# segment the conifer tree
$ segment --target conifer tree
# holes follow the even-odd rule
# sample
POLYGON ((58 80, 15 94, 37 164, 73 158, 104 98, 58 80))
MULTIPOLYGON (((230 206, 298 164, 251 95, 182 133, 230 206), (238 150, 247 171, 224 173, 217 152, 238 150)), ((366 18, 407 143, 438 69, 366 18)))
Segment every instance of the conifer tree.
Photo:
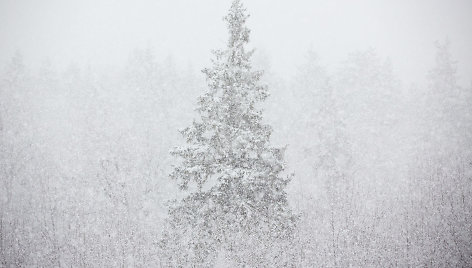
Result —
POLYGON ((229 33, 227 49, 215 51, 212 67, 202 70, 207 77, 208 91, 199 98, 197 111, 199 116, 192 124, 181 132, 187 144, 172 151, 182 161, 175 166, 171 176, 185 192, 185 198, 172 204, 169 210, 169 229, 166 233, 163 242, 167 257, 167 265, 184 265, 211 266, 221 262, 244 266, 286 266, 293 262, 287 255, 289 251, 285 247, 290 243, 295 223, 295 219, 289 207, 285 189, 291 178, 282 174, 285 168, 284 149, 270 146, 271 127, 263 123, 260 103, 268 97, 268 88, 259 83, 262 72, 252 70, 251 59, 252 51, 246 51, 250 31, 245 24, 248 16, 239 0, 235 0, 225 18, 229 33))
POLYGON ((424 137, 425 149, 420 156, 421 164, 413 174, 417 178, 412 178, 409 195, 419 197, 417 203, 412 203, 416 209, 416 213, 412 218, 415 234, 411 237, 412 251, 416 252, 417 266, 427 263, 436 266, 444 266, 467 267, 471 266, 471 259, 464 256, 471 256, 472 249, 470 239, 462 239, 472 235, 471 223, 466 220, 472 216, 470 208, 472 201, 469 194, 472 190, 470 182, 472 171, 469 129, 471 120, 466 100, 467 90, 458 83, 457 70, 457 63, 453 58, 449 49, 450 43, 446 42, 436 42, 437 50, 435 64, 428 74, 428 94, 426 99, 424 137), (427 241, 427 246, 416 241, 427 241))
POLYGON ((427 100, 427 107, 426 120, 429 121, 426 131, 427 136, 425 140, 430 141, 430 154, 436 157, 449 158, 452 154, 465 153, 464 149, 470 144, 465 140, 468 135, 469 130, 464 127, 470 119, 467 117, 467 113, 470 109, 466 103, 466 90, 459 85, 457 74, 457 63, 453 58, 450 52, 450 43, 446 40, 444 43, 436 42, 436 53, 435 66, 429 71, 428 78, 428 82, 429 97, 427 100))
POLYGON ((311 169, 308 175, 309 181, 303 181, 303 185, 313 185, 314 190, 324 189, 318 193, 312 192, 310 198, 316 197, 318 202, 305 202, 308 206, 303 209, 303 217, 299 225, 302 239, 307 240, 303 245, 303 252, 308 253, 303 266, 330 266, 334 267, 349 266, 348 250, 354 250, 348 242, 352 219, 353 209, 351 205, 353 184, 352 167, 352 159, 349 140, 347 135, 343 116, 339 110, 338 103, 335 94, 335 89, 330 75, 321 63, 316 53, 310 50, 306 56, 305 64, 301 65, 297 74, 294 87, 298 92, 299 114, 306 115, 297 122, 305 131, 300 133, 304 135, 298 138, 303 141, 299 151, 304 158, 301 165, 311 169), (321 260, 314 258, 315 254, 309 254, 316 251, 325 253, 324 263, 320 263, 321 260), (324 235, 326 243, 321 246, 315 241, 324 235), (315 235, 313 229, 318 229, 315 235), (323 209, 320 213, 317 209, 323 209))

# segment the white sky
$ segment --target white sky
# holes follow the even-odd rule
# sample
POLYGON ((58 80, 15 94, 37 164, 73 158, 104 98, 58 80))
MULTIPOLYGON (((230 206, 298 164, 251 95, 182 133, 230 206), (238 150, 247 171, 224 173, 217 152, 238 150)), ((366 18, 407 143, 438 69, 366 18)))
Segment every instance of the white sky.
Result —
MULTIPOLYGON (((468 84, 472 77, 472 0, 466 0, 319 0, 245 0, 245 4, 251 15, 249 23, 252 33, 252 45, 270 56, 274 71, 285 76, 291 75, 310 46, 317 51, 325 62, 333 65, 344 59, 349 52, 372 47, 382 56, 390 58, 398 75, 407 82, 424 78, 425 72, 432 66, 434 58, 434 41, 448 38, 451 42, 453 55, 459 62, 461 81, 468 84)), ((208 63, 211 49, 224 47, 227 35, 222 19, 232 0, 107 0, 0 0, 0 61, 7 59, 18 49, 22 52, 27 62, 36 63, 48 58, 55 64, 63 65, 72 62, 105 65, 122 64, 133 48, 152 46, 161 58, 170 54, 183 64, 191 63, 198 70, 208 63)))

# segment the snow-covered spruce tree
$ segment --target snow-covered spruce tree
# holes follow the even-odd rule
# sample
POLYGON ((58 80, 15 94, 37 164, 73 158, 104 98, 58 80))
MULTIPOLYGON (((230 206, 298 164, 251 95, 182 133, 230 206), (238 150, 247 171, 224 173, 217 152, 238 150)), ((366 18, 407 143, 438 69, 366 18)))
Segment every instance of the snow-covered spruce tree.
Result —
POLYGON ((285 189, 290 180, 290 176, 282 176, 285 166, 283 158, 284 150, 270 146, 271 127, 262 122, 262 112, 258 104, 268 97, 267 87, 259 84, 262 72, 252 70, 250 60, 252 51, 246 51, 245 47, 249 40, 250 31, 245 25, 248 16, 239 0, 235 0, 225 19, 230 34, 227 49, 214 51, 213 67, 202 70, 206 74, 209 90, 198 100, 199 119, 181 132, 187 143, 171 152, 182 160, 171 173, 171 178, 178 181, 180 187, 187 194, 183 199, 172 204, 169 210, 168 228, 162 241, 164 266, 220 266, 224 265, 257 267, 266 266, 292 266, 294 261, 289 252, 296 218, 292 213, 287 200, 285 189))
POLYGON ((408 195, 412 201, 408 217, 409 224, 409 264, 413 266, 460 267, 472 267, 472 243, 470 239, 472 235, 472 216, 471 179, 472 175, 470 127, 472 122, 467 101, 468 91, 457 82, 457 63, 453 58, 449 50, 449 42, 436 43, 437 49, 435 66, 429 71, 427 94, 423 118, 423 135, 424 149, 419 151, 417 166, 411 169, 411 175, 408 195))
POLYGON ((322 66, 316 53, 310 50, 305 57, 305 62, 299 69, 293 86, 297 91, 299 107, 298 114, 305 115, 296 124, 296 128, 305 130, 298 138, 300 142, 299 154, 304 157, 298 161, 301 169, 306 169, 304 173, 306 178, 302 181, 302 185, 313 185, 304 191, 312 198, 316 198, 316 202, 306 202, 302 199, 302 217, 298 226, 300 230, 300 239, 306 241, 302 244, 303 266, 308 267, 316 266, 345 267, 352 266, 351 252, 355 250, 352 241, 352 226, 354 210, 353 201, 354 184, 352 171, 353 166, 349 140, 347 135, 344 121, 335 94, 334 84, 326 69, 322 66))

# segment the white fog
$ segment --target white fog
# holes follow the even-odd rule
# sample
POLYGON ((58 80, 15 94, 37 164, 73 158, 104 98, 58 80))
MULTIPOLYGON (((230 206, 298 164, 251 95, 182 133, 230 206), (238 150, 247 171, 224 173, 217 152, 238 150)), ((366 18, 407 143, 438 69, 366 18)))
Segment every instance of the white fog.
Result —
POLYGON ((465 0, 336 1, 162 0, 117 1, 0 0, 0 267, 472 267, 472 3, 465 0))

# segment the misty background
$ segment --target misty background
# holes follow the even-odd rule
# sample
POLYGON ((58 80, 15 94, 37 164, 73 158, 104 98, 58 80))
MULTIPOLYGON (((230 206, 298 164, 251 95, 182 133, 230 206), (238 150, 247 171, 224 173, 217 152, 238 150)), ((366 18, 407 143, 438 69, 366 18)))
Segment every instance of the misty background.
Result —
MULTIPOLYGON (((301 63, 306 50, 311 48, 321 55, 324 61, 335 67, 348 53, 373 47, 381 56, 390 58, 398 75, 408 83, 414 81, 423 76, 433 62, 434 47, 430 44, 437 40, 449 39, 453 44, 450 52, 458 59, 462 59, 459 63, 459 78, 465 83, 472 72, 470 47, 472 47, 472 26, 470 14, 472 4, 466 0, 443 1, 439 0, 399 1, 294 1, 250 1, 246 4, 252 16, 248 23, 253 33, 251 45, 267 55, 278 74, 285 77, 293 74, 297 65, 301 63)), ((133 49, 148 46, 154 49, 157 56, 161 58, 171 55, 183 65, 190 64, 199 70, 208 63, 211 49, 223 46, 226 41, 221 16, 215 14, 225 14, 229 1, 132 1, 63 1, 57 0, 27 1, 1 0, 0 7, 0 58, 5 60, 19 49, 28 61, 36 64, 47 59, 62 67, 72 62, 106 68, 121 64, 133 49)))
MULTIPOLYGON (((251 30, 250 46, 256 49, 253 59, 254 69, 264 70, 262 81, 269 86, 270 97, 264 104, 264 120, 274 128, 271 140, 277 146, 286 146, 287 174, 295 173, 288 187, 290 205, 300 218, 297 231, 299 257, 295 267, 380 267, 391 266, 466 267, 472 265, 472 4, 465 0, 443 1, 244 1, 250 16, 248 26, 251 30), (329 180, 330 171, 341 175, 334 185, 329 180), (323 156, 333 161, 326 167, 319 164, 323 156)), ((211 64, 211 50, 226 47, 227 35, 223 20, 231 1, 55 1, 0 0, 0 202, 0 267, 159 267, 163 257, 159 245, 167 213, 167 202, 183 195, 169 175, 176 160, 168 151, 184 142, 177 131, 189 125, 196 116, 196 100, 208 88, 201 70, 211 64)))

